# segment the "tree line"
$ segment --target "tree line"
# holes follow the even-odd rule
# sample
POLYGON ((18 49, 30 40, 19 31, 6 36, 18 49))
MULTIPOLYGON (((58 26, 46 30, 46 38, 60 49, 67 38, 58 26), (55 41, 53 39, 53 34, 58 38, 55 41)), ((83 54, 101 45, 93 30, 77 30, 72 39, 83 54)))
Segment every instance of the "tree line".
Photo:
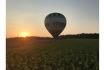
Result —
POLYGON ((62 35, 57 38, 61 39, 99 39, 99 34, 97 33, 81 33, 83 34, 78 34, 66 35, 62 35))

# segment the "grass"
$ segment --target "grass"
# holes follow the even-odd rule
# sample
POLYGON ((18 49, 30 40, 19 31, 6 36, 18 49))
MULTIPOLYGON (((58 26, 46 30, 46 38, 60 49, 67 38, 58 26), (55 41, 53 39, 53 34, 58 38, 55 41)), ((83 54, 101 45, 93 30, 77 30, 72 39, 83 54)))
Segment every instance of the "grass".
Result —
POLYGON ((25 39, 21 39, 19 40, 15 40, 11 41, 7 40, 7 55, 6 53, 7 70, 99 70, 99 40, 97 39, 73 39, 57 40, 52 39, 46 40, 35 40, 25 39))

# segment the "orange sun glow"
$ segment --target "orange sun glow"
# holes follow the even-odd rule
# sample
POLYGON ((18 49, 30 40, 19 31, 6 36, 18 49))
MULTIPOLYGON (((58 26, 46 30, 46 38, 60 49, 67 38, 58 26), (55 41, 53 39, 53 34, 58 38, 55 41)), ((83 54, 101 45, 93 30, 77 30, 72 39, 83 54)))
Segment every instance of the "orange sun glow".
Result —
POLYGON ((29 36, 29 33, 27 32, 22 32, 18 35, 21 37, 25 37, 29 36))

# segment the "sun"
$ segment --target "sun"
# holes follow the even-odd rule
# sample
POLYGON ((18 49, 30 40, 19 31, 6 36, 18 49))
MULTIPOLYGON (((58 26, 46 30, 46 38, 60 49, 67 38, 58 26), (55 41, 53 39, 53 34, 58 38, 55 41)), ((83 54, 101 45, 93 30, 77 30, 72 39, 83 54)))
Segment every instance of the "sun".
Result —
POLYGON ((21 32, 19 36, 21 37, 25 37, 29 36, 29 33, 27 32, 21 32))

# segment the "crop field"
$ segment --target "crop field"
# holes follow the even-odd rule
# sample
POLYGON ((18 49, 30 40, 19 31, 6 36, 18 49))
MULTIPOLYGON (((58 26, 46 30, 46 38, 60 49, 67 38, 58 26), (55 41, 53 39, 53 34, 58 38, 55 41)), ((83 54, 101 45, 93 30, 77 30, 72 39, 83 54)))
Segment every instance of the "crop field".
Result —
POLYGON ((7 41, 6 48, 6 70, 99 70, 99 40, 97 39, 63 39, 59 40, 51 39, 38 39, 40 40, 34 39, 25 38, 21 39, 8 39, 7 41))

